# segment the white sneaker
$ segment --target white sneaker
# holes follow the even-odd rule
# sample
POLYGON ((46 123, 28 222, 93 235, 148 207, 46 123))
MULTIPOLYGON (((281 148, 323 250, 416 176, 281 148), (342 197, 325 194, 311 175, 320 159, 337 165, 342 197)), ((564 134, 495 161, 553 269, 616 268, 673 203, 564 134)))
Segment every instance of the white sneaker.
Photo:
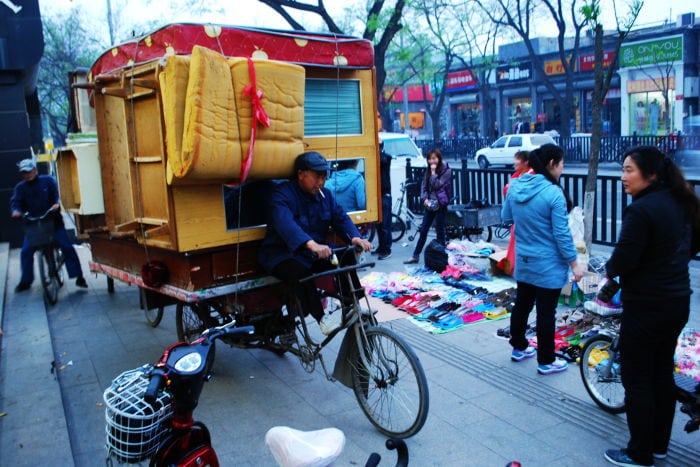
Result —
POLYGON ((335 316, 329 315, 324 315, 322 319, 319 322, 319 327, 321 331, 324 335, 328 335, 332 333, 332 332, 340 327, 340 323, 338 321, 335 316))
POLYGON ((584 310, 597 314, 601 316, 612 316, 621 314, 623 310, 622 306, 617 306, 607 303, 601 301, 596 298, 596 299, 584 302, 584 310))

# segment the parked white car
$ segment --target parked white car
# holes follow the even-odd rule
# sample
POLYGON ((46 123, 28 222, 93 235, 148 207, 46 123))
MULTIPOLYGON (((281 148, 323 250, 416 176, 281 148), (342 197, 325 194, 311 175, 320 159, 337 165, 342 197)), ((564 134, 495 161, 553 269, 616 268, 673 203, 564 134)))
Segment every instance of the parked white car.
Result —
POLYGON ((552 137, 544 134, 513 134, 511 135, 505 135, 497 139, 491 146, 478 150, 475 155, 475 159, 481 169, 485 169, 490 166, 497 165, 511 166, 514 161, 514 156, 517 151, 531 151, 547 143, 556 144, 552 137))
POLYGON ((412 166, 426 166, 426 161, 420 149, 410 137, 409 135, 401 133, 379 132, 378 136, 384 143, 384 150, 394 159, 403 160, 410 158, 412 166))

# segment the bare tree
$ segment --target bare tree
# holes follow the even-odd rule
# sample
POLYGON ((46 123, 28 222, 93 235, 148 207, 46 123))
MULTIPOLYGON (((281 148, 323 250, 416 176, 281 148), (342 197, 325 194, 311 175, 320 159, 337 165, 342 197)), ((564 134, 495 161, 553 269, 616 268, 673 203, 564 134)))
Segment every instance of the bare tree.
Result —
POLYGON ((574 107, 574 87, 575 69, 578 58, 581 31, 588 20, 580 13, 576 0, 572 0, 566 3, 562 0, 496 0, 489 2, 482 0, 476 0, 492 21, 498 24, 511 29, 521 38, 527 49, 529 57, 534 67, 544 78, 543 83, 556 101, 559 107, 561 114, 560 134, 567 136, 571 133, 569 125, 574 107), (565 78, 565 86, 563 92, 556 88, 553 80, 546 79, 545 66, 539 51, 535 50, 531 37, 531 29, 535 20, 539 18, 538 14, 540 5, 550 15, 542 17, 541 22, 546 18, 553 21, 557 29, 557 41, 560 61, 565 78), (569 26, 572 30, 573 44, 569 45, 567 35, 569 26))
POLYGON ((591 250, 593 227, 593 217, 597 184, 597 178, 602 132, 602 115, 603 101, 608 90, 614 73, 617 68, 619 53, 622 43, 628 35, 638 16, 643 4, 642 0, 634 0, 628 5, 629 9, 627 14, 623 19, 618 16, 615 2, 612 4, 617 25, 612 60, 606 70, 604 66, 604 33, 601 16, 600 0, 591 0, 591 2, 584 5, 581 10, 588 20, 594 32, 594 88, 592 96, 592 126, 591 147, 584 196, 584 235, 587 251, 591 250))
MULTIPOLYGON (((366 12, 366 27, 362 35, 364 39, 370 40, 374 45, 375 62, 377 81, 377 95, 381 97, 387 74, 385 64, 387 52, 395 36, 403 27, 401 20, 406 4, 406 0, 395 0, 392 6, 387 6, 385 0, 375 0, 369 3, 366 12)), ((305 30, 301 23, 295 20, 289 10, 295 10, 317 14, 324 22, 331 33, 346 34, 329 14, 323 0, 318 0, 314 3, 310 2, 306 3, 293 0, 258 0, 279 14, 296 30, 305 30)), ((387 118, 384 100, 378 99, 378 110, 383 117, 387 118)))

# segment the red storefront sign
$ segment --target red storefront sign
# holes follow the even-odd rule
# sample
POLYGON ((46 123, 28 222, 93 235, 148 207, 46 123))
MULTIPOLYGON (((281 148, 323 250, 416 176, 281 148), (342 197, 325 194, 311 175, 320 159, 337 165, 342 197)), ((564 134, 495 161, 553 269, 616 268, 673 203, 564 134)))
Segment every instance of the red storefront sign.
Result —
MULTIPOLYGON (((595 54, 588 54, 579 56, 579 71, 589 71, 594 70, 595 66, 595 54)), ((614 57, 614 52, 610 51, 605 51, 603 55, 603 68, 609 68, 610 65, 614 57)))
POLYGON ((446 90, 449 92, 461 90, 476 87, 478 83, 469 69, 460 71, 448 73, 447 77, 447 81, 446 90))

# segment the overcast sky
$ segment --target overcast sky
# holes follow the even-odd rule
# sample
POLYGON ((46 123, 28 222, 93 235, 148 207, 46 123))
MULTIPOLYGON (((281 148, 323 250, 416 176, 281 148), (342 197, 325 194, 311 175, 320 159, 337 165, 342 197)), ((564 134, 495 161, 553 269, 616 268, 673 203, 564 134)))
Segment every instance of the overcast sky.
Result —
MULTIPOLYGON (((256 0, 211 0, 209 4, 225 9, 225 15, 195 16, 185 11, 167 18, 167 22, 211 22, 234 25, 267 27, 288 29, 288 24, 272 10, 256 0)), ((674 22, 678 14, 693 12, 700 18, 700 3, 696 0, 645 0, 637 25, 645 25, 662 21, 670 17, 674 22)), ((43 15, 50 15, 56 11, 76 5, 98 18, 105 18, 106 0, 40 0, 40 6, 43 15)), ((167 6, 173 3, 169 0, 153 0, 154 7, 148 8, 145 12, 138 0, 111 0, 113 7, 127 5, 125 13, 139 19, 151 15, 157 19, 158 13, 168 10, 167 6)), ((367 0, 326 0, 325 5, 332 17, 337 18, 343 13, 345 6, 363 4, 367 0)), ((313 24, 322 25, 316 14, 298 12, 293 12, 294 17, 299 19, 301 14, 305 15, 302 21, 308 29, 313 29, 313 24)), ((612 0, 601 0, 603 12, 611 12, 612 0)), ((626 11, 625 0, 617 0, 619 11, 626 11)), ((606 27, 615 27, 611 17, 606 23, 606 27)), ((306 0, 308 4, 316 2, 306 0)))

